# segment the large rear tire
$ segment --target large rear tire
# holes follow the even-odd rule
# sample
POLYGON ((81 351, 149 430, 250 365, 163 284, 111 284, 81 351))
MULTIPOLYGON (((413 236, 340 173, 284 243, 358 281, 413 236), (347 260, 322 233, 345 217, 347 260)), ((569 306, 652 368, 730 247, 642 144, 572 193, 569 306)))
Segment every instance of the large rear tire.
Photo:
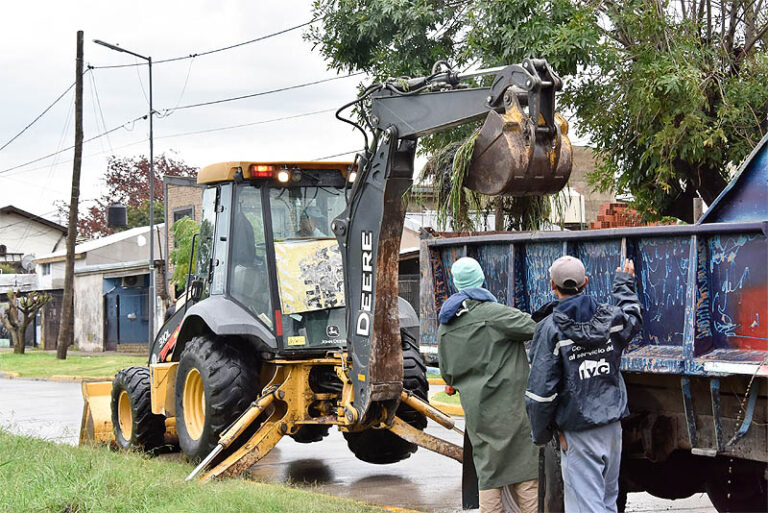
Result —
MULTIPOLYGON (((372 464, 389 464, 404 460, 417 450, 418 446, 403 439, 388 430, 380 429, 369 429, 359 432, 343 433, 349 448, 358 459, 372 464)), ((428 390, 428 383, 426 377, 426 369, 415 340, 407 331, 401 330, 403 354, 404 376, 403 387, 426 401, 428 390)), ((406 405, 402 404, 398 407, 397 416, 412 426, 423 431, 427 424, 426 417, 406 405)))
POLYGON ((718 512, 730 512, 734 513, 764 511, 768 508, 768 481, 766 481, 766 464, 752 461, 746 461, 735 458, 720 458, 712 463, 713 466, 706 481, 706 492, 712 503, 718 512))
POLYGON ((249 353, 246 345, 224 339, 200 335, 189 342, 182 353, 177 374, 175 393, 176 426, 181 450, 191 461, 201 460, 216 446, 220 435, 259 395, 259 386, 257 360, 249 353))
POLYGON ((123 449, 151 452, 164 445, 165 425, 165 415, 153 414, 151 410, 151 397, 149 371, 148 367, 128 367, 119 371, 113 381, 111 396, 111 409, 113 429, 117 445, 123 449))

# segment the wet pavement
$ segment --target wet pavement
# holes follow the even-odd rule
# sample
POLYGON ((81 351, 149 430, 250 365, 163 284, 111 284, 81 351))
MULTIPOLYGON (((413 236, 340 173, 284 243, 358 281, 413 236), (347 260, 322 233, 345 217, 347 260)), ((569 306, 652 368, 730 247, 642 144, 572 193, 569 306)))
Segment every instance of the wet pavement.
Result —
MULTIPOLYGON (((453 460, 422 449, 404 461, 389 465, 374 465, 357 460, 348 449, 341 433, 333 429, 322 443, 300 444, 286 437, 260 462, 251 470, 251 478, 259 481, 308 487, 314 491, 376 504, 389 505, 435 512, 461 512, 461 465, 453 460)), ((68 383, 0 378, 0 426, 16 433, 29 435, 62 443, 77 444, 82 408, 82 400, 79 383, 68 383)), ((689 513, 715 513, 714 509, 705 494, 677 501, 658 499, 646 494, 630 494, 627 511, 637 512, 654 511, 679 511, 689 513)), ((427 432, 455 443, 461 443, 461 436, 430 422, 427 432)), ((177 455, 168 455, 169 458, 181 458, 177 455)), ((459 420, 458 426, 463 428, 463 421, 459 420)))

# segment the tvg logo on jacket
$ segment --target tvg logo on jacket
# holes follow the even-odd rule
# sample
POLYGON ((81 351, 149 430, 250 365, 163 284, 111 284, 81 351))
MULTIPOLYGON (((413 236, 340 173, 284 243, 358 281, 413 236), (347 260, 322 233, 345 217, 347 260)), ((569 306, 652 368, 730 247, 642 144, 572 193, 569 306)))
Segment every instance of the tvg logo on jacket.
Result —
POLYGON ((591 378, 592 377, 600 375, 606 375, 610 373, 610 364, 603 358, 598 361, 592 360, 584 360, 579 367, 579 375, 582 380, 591 378))

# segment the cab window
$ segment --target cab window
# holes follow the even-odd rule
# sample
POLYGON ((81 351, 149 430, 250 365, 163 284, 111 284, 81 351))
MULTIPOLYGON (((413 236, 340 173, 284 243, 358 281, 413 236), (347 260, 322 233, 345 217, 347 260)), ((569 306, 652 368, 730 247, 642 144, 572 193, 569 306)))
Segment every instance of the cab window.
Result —
POLYGON ((266 263, 265 236, 262 211, 261 190, 248 184, 237 188, 232 219, 232 232, 230 282, 230 295, 248 309, 271 329, 273 325, 268 269, 266 263))

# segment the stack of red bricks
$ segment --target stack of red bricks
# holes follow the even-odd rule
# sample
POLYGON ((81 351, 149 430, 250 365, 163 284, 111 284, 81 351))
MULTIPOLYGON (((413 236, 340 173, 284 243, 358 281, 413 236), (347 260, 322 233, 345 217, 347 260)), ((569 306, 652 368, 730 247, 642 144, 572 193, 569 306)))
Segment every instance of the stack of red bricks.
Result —
POLYGON ((629 208, 626 203, 614 202, 610 202, 602 205, 597 216, 597 220, 589 225, 591 229, 596 229, 613 228, 641 226, 647 224, 642 222, 641 216, 636 210, 629 208))

